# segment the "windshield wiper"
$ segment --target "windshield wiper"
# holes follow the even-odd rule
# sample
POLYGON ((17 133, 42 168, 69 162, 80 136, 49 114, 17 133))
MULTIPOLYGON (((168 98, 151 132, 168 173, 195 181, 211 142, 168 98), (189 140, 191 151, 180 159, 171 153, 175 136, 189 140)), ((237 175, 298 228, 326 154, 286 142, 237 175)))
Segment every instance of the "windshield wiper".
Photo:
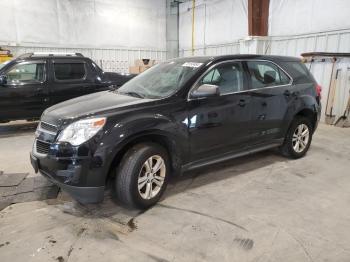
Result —
POLYGON ((130 91, 128 92, 118 92, 118 93, 127 95, 139 98, 144 98, 145 96, 136 92, 130 91))

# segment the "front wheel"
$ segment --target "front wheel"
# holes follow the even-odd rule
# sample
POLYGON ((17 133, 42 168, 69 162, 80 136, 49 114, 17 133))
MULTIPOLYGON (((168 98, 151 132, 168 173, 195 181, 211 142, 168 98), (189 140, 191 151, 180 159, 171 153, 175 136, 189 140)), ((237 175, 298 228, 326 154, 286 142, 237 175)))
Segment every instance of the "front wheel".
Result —
POLYGON ((168 182, 170 170, 168 154, 165 149, 158 145, 151 143, 143 143, 133 147, 125 154, 117 171, 116 178, 116 193, 118 200, 125 205, 130 207, 147 208, 157 203, 165 190, 168 182))
POLYGON ((308 150, 310 146, 312 138, 312 125, 309 119, 305 117, 297 117, 292 123, 288 131, 283 144, 280 149, 281 149, 281 153, 285 156, 290 157, 295 159, 300 158, 304 156, 308 150))

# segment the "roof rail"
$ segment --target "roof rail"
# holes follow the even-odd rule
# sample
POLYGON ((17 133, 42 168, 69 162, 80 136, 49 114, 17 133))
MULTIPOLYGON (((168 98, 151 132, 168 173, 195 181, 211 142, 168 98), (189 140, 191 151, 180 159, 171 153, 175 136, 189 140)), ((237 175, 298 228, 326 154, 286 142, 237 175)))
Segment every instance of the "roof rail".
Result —
POLYGON ((31 57, 33 53, 27 53, 23 54, 17 57, 20 58, 24 58, 31 57))
POLYGON ((32 53, 26 53, 19 56, 18 58, 25 58, 39 56, 72 56, 85 57, 80 53, 69 53, 51 52, 34 52, 32 53))
POLYGON ((65 53, 61 52, 63 53, 57 52, 35 52, 30 56, 77 56, 82 57, 84 56, 80 53, 65 53))

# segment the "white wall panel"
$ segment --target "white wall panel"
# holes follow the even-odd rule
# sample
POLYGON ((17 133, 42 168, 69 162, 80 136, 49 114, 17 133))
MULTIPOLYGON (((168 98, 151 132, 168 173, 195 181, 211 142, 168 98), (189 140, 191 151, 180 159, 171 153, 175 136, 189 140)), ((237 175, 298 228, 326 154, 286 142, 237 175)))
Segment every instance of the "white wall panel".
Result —
MULTIPOLYGON (((246 37, 248 34, 248 25, 247 0, 196 0, 194 26, 195 34, 194 32, 195 48, 202 48, 219 44, 236 42, 238 39, 246 37)), ((186 50, 191 48, 192 40, 192 1, 180 4, 179 25, 179 43, 180 49, 186 50)))
POLYGON ((166 41, 166 19, 166 8, 164 0, 150 0, 146 1, 140 0, 127 1, 121 0, 33 0, 0 0, 0 8, 1 12, 0 19, 1 28, 0 43, 17 44, 21 45, 26 44, 44 44, 52 46, 92 47, 96 48, 125 47, 142 47, 150 48, 165 49, 166 41))
POLYGON ((270 0, 269 19, 269 36, 281 36, 303 34, 343 29, 350 28, 350 21, 349 17, 350 11, 350 0, 270 0))

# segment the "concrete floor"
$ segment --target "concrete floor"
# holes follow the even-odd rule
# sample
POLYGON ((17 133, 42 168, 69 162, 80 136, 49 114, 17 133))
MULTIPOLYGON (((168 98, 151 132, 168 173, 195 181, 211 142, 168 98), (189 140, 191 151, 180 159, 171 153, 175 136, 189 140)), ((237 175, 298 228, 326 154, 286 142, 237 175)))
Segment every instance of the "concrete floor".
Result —
POLYGON ((33 142, 35 129, 36 131, 37 122, 16 121, 5 124, 0 124, 0 170, 4 171, 7 173, 15 173, 28 172, 30 176, 35 176, 34 170, 31 166, 29 159, 29 153, 31 149, 33 142))
MULTIPOLYGON (((288 160, 271 151, 237 159, 190 173, 186 176, 172 181, 163 199, 159 204, 145 212, 132 211, 121 208, 108 197, 101 205, 82 206, 65 197, 53 200, 22 203, 13 205, 0 212, 0 261, 7 261, 160 261, 286 261, 350 261, 350 130, 321 125, 317 131, 311 149, 305 158, 297 160, 288 160)), ((13 141, 0 138, 0 148, 13 141)), ((20 150, 29 151, 30 147, 21 146, 20 150)))

